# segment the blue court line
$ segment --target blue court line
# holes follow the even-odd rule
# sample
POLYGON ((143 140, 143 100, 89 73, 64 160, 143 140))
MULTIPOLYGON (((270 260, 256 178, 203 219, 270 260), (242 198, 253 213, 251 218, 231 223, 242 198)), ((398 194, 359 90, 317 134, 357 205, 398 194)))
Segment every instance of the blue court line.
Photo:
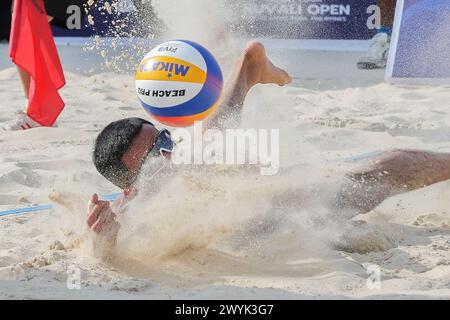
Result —
MULTIPOLYGON (((28 207, 13 209, 4 211, 0 211, 0 217, 3 216, 22 214, 26 213, 44 211, 53 209, 55 207, 51 204, 42 204, 44 205, 39 205, 28 207)), ((100 199, 106 201, 113 201, 118 198, 121 194, 122 193, 113 193, 115 194, 103 195, 105 196, 100 196, 100 199)))
POLYGON ((346 162, 353 162, 365 160, 373 158, 379 156, 384 153, 381 151, 372 151, 374 152, 370 152, 354 156, 352 156, 342 159, 346 162))
POLYGON ((47 204, 43 205, 40 205, 29 207, 15 209, 9 210, 4 211, 0 212, 0 216, 4 216, 18 214, 33 212, 40 211, 49 210, 53 208, 53 205, 51 204, 47 204))
POLYGON ((117 199, 121 194, 122 196, 122 193, 114 193, 112 194, 100 196, 100 200, 109 201, 113 201, 117 199))

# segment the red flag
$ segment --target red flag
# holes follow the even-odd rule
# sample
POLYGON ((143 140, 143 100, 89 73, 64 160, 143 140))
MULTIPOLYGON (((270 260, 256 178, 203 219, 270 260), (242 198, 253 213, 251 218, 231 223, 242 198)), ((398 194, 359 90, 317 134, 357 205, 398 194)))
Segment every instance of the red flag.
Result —
POLYGON ((14 63, 29 73, 31 77, 30 89, 28 95, 28 108, 27 113, 30 118, 44 126, 52 126, 64 107, 64 102, 57 91, 65 85, 65 80, 61 64, 48 21, 44 5, 43 0, 15 0, 14 7, 10 40, 10 55, 14 63))

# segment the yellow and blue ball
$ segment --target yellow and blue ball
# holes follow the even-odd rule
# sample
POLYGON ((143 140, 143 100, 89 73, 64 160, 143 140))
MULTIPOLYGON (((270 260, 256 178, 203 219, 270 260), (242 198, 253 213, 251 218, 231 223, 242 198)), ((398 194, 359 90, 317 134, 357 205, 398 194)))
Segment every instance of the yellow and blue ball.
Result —
POLYGON ((138 96, 145 110, 155 119, 163 124, 174 127, 186 127, 204 119, 214 111, 221 97, 223 89, 223 78, 221 70, 213 55, 206 49, 195 42, 183 40, 177 40, 164 43, 151 50, 139 64, 136 76, 136 88, 138 96))

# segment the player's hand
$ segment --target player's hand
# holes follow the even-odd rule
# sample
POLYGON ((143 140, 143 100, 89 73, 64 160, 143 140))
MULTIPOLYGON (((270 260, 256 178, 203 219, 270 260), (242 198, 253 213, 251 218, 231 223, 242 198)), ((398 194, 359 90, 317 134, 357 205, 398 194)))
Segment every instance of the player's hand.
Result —
POLYGON ((97 194, 93 194, 89 202, 88 207, 88 211, 87 224, 89 228, 98 234, 112 225, 116 223, 115 218, 116 220, 116 214, 112 210, 109 201, 103 201, 99 199, 97 194))

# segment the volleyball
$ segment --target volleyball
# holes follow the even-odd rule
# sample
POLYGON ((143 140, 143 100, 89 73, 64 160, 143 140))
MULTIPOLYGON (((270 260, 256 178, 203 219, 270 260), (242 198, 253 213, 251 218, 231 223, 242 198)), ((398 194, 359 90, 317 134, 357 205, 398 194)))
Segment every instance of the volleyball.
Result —
POLYGON ((202 46, 192 41, 177 40, 160 44, 148 53, 139 64, 136 76, 136 90, 143 107, 154 119, 163 124, 174 127, 187 127, 193 125, 195 121, 203 120, 214 111, 220 100, 223 88, 223 76, 219 65, 211 53, 202 46))

